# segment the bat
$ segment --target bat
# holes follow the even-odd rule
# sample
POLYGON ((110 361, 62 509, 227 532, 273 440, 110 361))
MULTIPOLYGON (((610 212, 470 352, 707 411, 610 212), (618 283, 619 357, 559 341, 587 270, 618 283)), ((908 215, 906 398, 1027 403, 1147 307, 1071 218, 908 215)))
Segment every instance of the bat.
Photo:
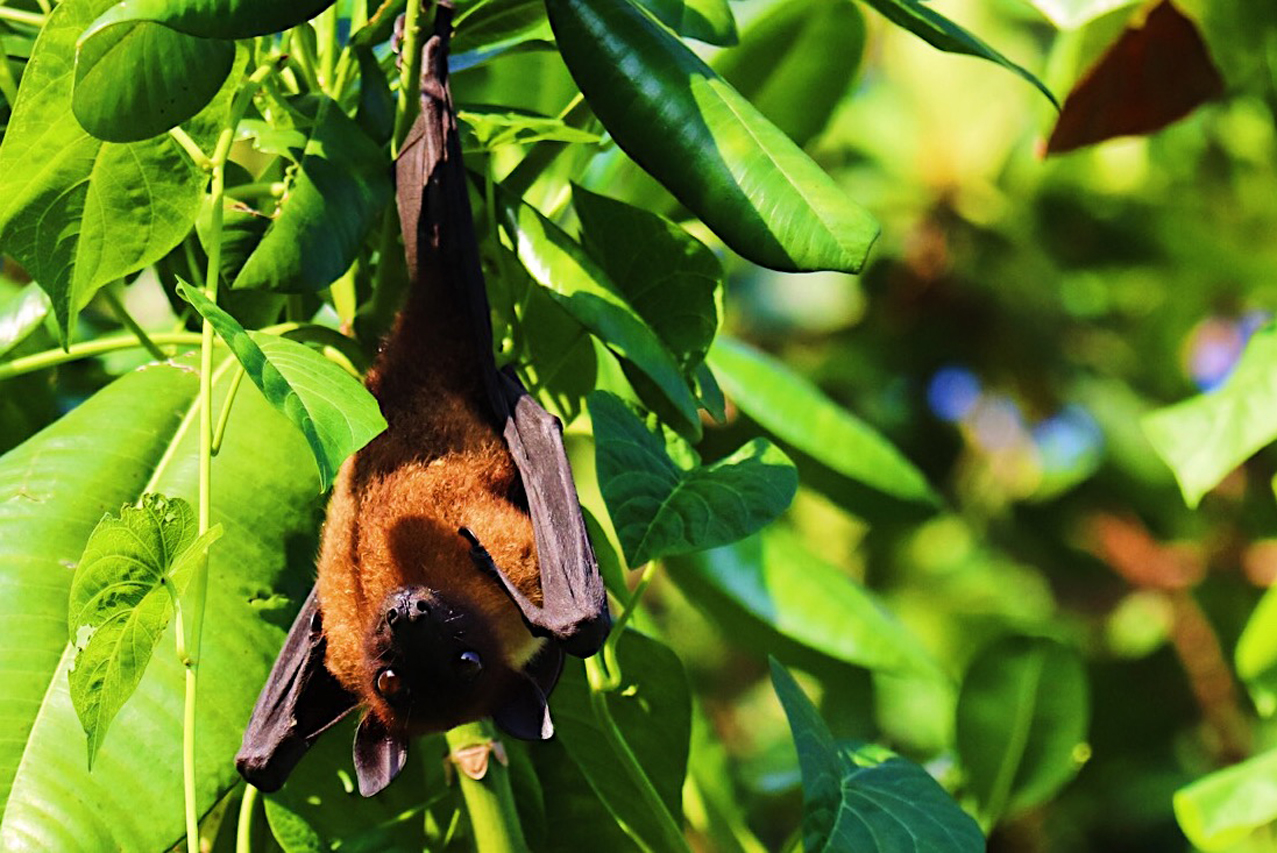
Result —
POLYGON ((396 159, 396 197, 411 284, 408 297, 366 380, 389 426, 343 464, 335 484, 321 538, 317 582, 296 618, 250 718, 235 764, 245 779, 266 792, 278 789, 315 739, 347 715, 363 708, 354 743, 354 762, 360 793, 370 797, 389 784, 405 764, 410 738, 488 716, 511 736, 537 741, 553 734, 546 698, 558 679, 565 653, 585 658, 598 650, 611 627, 606 594, 585 528, 558 421, 534 401, 510 370, 498 370, 492 354, 491 322, 447 74, 452 5, 441 1, 423 53, 421 112, 396 159))

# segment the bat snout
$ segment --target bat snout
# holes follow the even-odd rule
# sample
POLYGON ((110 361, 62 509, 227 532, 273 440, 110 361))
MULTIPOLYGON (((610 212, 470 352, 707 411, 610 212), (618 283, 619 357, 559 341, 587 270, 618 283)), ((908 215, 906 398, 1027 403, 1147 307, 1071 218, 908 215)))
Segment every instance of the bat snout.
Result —
POLYGON ((396 634, 439 620, 442 611, 446 609, 432 590, 423 586, 409 586, 397 589, 388 596, 383 606, 383 618, 386 625, 396 634))

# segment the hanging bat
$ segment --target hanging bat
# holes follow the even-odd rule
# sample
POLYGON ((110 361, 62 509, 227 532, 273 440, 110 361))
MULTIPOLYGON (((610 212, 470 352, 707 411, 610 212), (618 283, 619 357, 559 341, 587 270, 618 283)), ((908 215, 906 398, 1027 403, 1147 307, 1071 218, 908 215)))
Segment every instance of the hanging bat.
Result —
POLYGON ((316 587, 305 601, 255 707, 236 761, 242 776, 263 791, 277 790, 315 739, 352 710, 365 709, 353 745, 359 792, 369 797, 385 787, 405 765, 409 738, 488 716, 512 736, 538 741, 554 733, 545 698, 556 683, 565 653, 585 657, 598 650, 610 626, 605 593, 582 517, 558 422, 532 399, 511 372, 496 369, 489 312, 446 69, 452 6, 438 3, 433 34, 423 47, 422 110, 396 161, 397 202, 412 286, 407 301, 366 380, 389 426, 342 466, 323 528, 316 587))

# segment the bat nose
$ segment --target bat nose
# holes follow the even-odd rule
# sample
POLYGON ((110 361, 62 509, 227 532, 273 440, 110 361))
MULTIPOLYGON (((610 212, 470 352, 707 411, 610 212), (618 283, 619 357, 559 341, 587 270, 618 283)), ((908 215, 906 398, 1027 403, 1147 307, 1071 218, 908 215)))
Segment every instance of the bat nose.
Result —
POLYGON ((392 631, 397 633, 413 623, 430 616, 436 605, 429 591, 419 587, 409 587, 398 590, 391 596, 385 614, 385 621, 392 631))

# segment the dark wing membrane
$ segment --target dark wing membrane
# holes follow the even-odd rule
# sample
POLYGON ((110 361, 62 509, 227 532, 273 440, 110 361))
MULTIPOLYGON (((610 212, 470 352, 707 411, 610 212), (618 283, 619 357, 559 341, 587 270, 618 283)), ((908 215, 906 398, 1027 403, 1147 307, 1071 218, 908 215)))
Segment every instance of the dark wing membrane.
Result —
POLYGON ((578 656, 592 655, 601 645, 610 625, 605 589, 588 539, 562 437, 561 424, 530 397, 516 378, 497 370, 493 359, 490 309, 482 273, 452 101, 447 80, 447 41, 451 11, 440 3, 435 28, 423 51, 422 110, 396 165, 399 204, 409 268, 420 280, 428 263, 448 272, 446 280, 457 292, 475 336, 485 386, 496 417, 521 476, 534 529, 543 599, 539 607, 530 601, 498 570, 498 576, 536 633, 558 639, 565 651, 578 656))
POLYGON ((295 620, 255 706, 236 759, 236 767, 246 780, 265 792, 277 791, 317 737, 335 724, 354 708, 357 701, 329 672, 324 663, 326 645, 315 589, 312 589, 295 620))

